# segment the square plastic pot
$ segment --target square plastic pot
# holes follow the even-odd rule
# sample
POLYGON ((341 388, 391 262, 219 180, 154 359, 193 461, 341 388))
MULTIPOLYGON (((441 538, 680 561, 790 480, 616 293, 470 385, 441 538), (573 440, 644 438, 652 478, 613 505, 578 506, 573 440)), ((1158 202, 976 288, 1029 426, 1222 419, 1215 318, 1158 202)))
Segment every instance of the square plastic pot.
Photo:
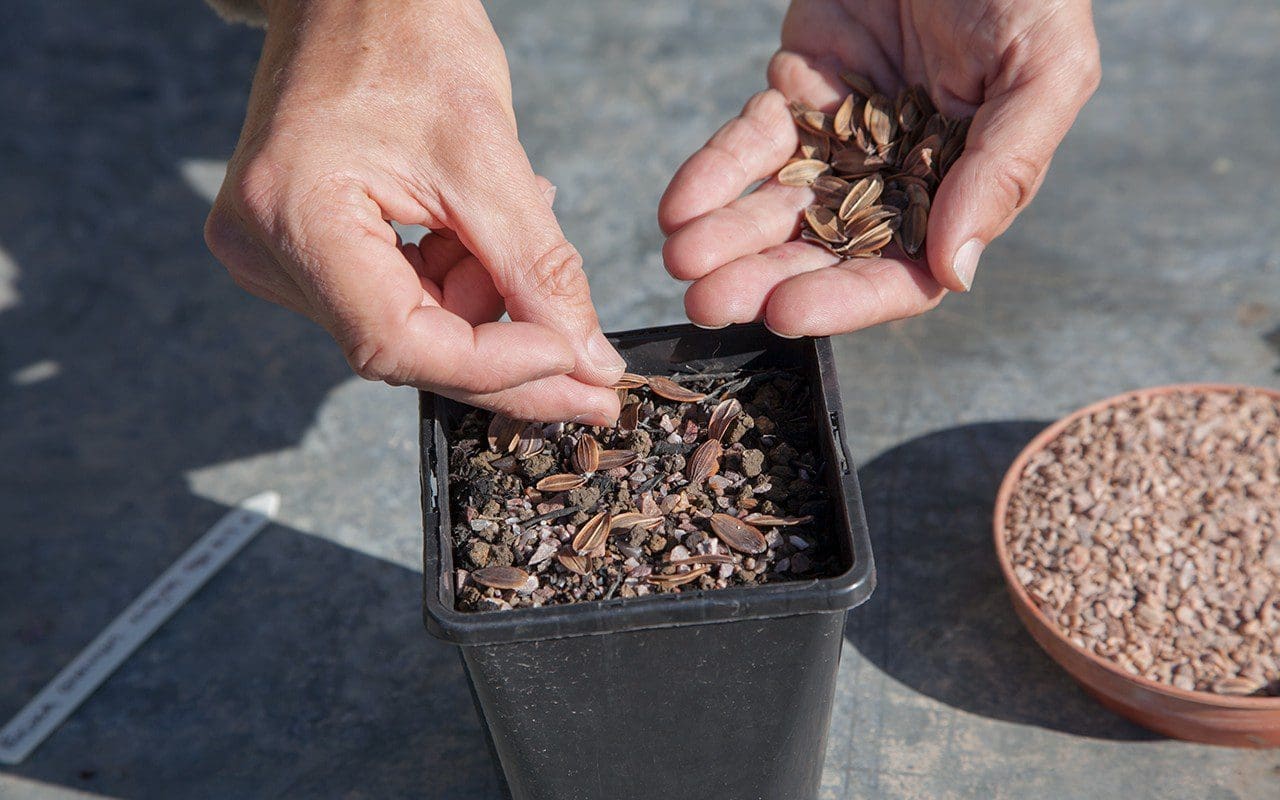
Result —
POLYGON ((828 339, 781 339, 754 325, 708 331, 689 326, 654 328, 610 335, 634 373, 661 374, 692 370, 709 372, 799 367, 807 377, 833 511, 830 535, 843 567, 833 577, 753 586, 480 613, 455 610, 448 473, 448 432, 467 407, 430 393, 420 395, 424 534, 424 617, 430 634, 458 645, 492 752, 513 800, 748 800, 811 800, 819 789, 846 612, 866 600, 875 585, 874 569, 856 473, 842 438, 841 403, 828 339))

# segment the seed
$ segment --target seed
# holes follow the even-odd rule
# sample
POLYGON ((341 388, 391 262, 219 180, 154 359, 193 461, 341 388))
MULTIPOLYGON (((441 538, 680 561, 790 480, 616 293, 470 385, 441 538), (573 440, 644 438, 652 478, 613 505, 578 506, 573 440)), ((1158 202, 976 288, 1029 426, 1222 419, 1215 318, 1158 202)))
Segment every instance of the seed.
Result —
POLYGON ((830 171, 831 167, 826 161, 815 159, 802 159, 791 162, 779 171, 777 178, 780 183, 787 186, 810 186, 816 178, 830 171))
POLYGON ((572 572, 579 575, 586 575, 591 571, 590 566, 590 559, 586 556, 576 554, 570 551, 562 551, 556 555, 557 560, 567 569, 572 572))
POLYGON ((580 473, 591 473, 596 471, 599 465, 600 447, 598 441, 589 434, 583 434, 575 446, 571 459, 573 468, 580 473))
POLYGON ((539 492, 559 492, 568 491, 584 486, 587 480, 585 476, 567 473, 561 473, 548 476, 539 480, 535 487, 539 492))
POLYGON ((542 452, 545 445, 545 440, 543 434, 543 426, 532 422, 523 429, 514 450, 515 458, 524 459, 542 452))
POLYGON ((1245 677, 1235 676, 1222 679, 1214 683, 1213 691, 1220 694, 1235 695, 1250 695, 1258 691, 1265 683, 1245 677))
POLYGON ((721 513, 712 514, 710 522, 712 531, 725 545, 734 550, 752 555, 762 553, 767 549, 767 543, 763 533, 753 526, 735 517, 721 513))
POLYGON ((843 220, 847 221, 858 212, 870 206, 878 200, 884 188, 884 182, 877 174, 873 174, 852 185, 838 209, 838 216, 843 220))
POLYGON ((601 471, 605 471, 616 468, 628 466, 638 460, 638 454, 631 450, 605 450, 598 453, 597 469, 601 471))
POLYGON ((850 191, 851 185, 847 180, 831 175, 822 175, 813 182, 812 187, 818 204, 837 210, 850 191))
POLYGON ((669 588, 679 586, 693 581, 710 571, 710 566, 702 565, 684 573, 678 573, 667 575, 662 575, 656 574, 648 576, 647 580, 652 583, 669 588))
POLYGON ((651 376, 649 380, 649 386, 652 391, 659 396, 675 402, 699 402, 707 396, 703 393, 692 391, 681 386, 668 378, 660 376, 651 376))
POLYGON ((644 376, 632 373, 625 373, 613 384, 612 388, 619 389, 633 389, 642 387, 648 384, 648 379, 644 376))
POLYGON ((829 139, 821 134, 816 134, 799 127, 797 131, 799 142, 799 154, 805 159, 815 159, 826 162, 830 155, 829 139))
POLYGON ((480 569, 471 573, 472 580, 487 587, 503 590, 511 590, 518 589, 524 586, 530 577, 529 573, 522 569, 510 566, 493 566, 480 569))
POLYGON ((501 415, 495 414, 488 427, 488 441, 490 448, 500 453, 510 452, 516 445, 525 427, 523 422, 501 415))
POLYGON ((897 242, 907 256, 914 258, 920 253, 926 233, 928 220, 927 209, 919 204, 912 203, 902 218, 902 225, 896 234, 897 242))
POLYGON ((709 477, 718 473, 720 464, 719 463, 723 448, 719 440, 715 439, 709 439, 697 448, 689 458, 686 467, 686 474, 690 485, 698 486, 709 477))
POLYGON ((719 553, 717 554, 707 554, 699 555, 678 559, 671 559, 668 563, 674 566, 679 566, 691 564, 733 564, 733 557, 727 554, 719 553))
POLYGON ((783 517, 756 513, 752 513, 743 518, 745 522, 755 525, 765 527, 774 527, 791 526, 809 523, 813 520, 813 516, 789 517, 783 517))
POLYGON ((852 122, 854 106, 854 96, 851 94, 846 96, 833 118, 832 126, 834 134, 841 140, 848 140, 853 134, 852 122))
POLYGON ((600 512, 583 524, 572 540, 573 550, 580 555, 585 555, 592 552, 605 542, 610 529, 610 516, 608 512, 600 512))
POLYGON ((621 431, 628 432, 633 431, 637 429, 639 421, 640 403, 634 402, 628 404, 622 408, 619 418, 618 426, 621 431))
POLYGON ((809 226, 809 229, 822 239, 828 242, 840 243, 845 241, 846 237, 841 229, 840 221, 833 210, 821 205, 810 205, 804 212, 805 219, 809 226))
POLYGON ((637 512, 625 512, 611 517, 611 529, 620 530, 625 530, 635 527, 651 529, 662 524, 664 517, 657 515, 648 515, 637 512))
POLYGON ((869 97, 864 108, 864 117, 863 122, 873 141, 879 145, 886 146, 892 141, 895 126, 890 115, 890 101, 883 95, 877 93, 869 97))
POLYGON ((729 427, 738 417, 742 412, 742 404, 735 398, 729 398, 720 402, 713 411, 710 417, 707 428, 708 437, 717 441, 722 441, 729 427))

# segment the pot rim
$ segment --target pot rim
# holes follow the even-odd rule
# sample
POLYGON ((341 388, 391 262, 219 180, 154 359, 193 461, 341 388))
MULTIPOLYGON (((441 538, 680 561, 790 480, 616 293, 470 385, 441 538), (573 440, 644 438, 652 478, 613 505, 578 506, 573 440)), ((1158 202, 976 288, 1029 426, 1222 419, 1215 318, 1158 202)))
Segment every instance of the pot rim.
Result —
POLYGON ((1280 390, 1243 384, 1193 382, 1158 386, 1124 392, 1087 405, 1061 418, 1043 430, 1027 444, 1010 465, 997 492, 993 514, 993 537, 996 553, 1006 585, 1015 603, 1031 616, 1042 629, 1077 655, 1129 684, 1151 692, 1194 704, 1247 711, 1270 712, 1280 711, 1280 697, 1242 697, 1195 690, 1187 690, 1129 673, 1112 661, 1078 646, 1060 631, 1058 626, 1042 612, 1014 573, 1005 538, 1005 519, 1009 502, 1028 461, 1076 421, 1104 409, 1130 400, 1176 393, 1254 392, 1263 394, 1280 401, 1280 390))

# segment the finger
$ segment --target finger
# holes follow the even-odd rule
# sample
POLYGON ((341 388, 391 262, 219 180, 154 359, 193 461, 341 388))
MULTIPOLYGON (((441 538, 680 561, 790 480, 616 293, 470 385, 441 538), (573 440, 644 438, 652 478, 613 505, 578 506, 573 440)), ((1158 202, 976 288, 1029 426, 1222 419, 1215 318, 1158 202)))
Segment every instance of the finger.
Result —
POLYGON ((444 277, 441 305, 474 325, 498 320, 505 311, 504 299, 495 286, 487 270, 472 256, 468 256, 456 264, 444 277))
POLYGON ((307 246, 290 250, 298 255, 294 267, 322 321, 340 343, 353 369, 365 379, 482 393, 493 392, 542 377, 566 372, 573 367, 573 350, 560 334, 543 326, 526 323, 472 325, 433 303, 424 293, 418 276, 395 246, 392 231, 381 223, 381 209, 366 195, 354 189, 325 200, 334 206, 327 219, 346 218, 346 225, 314 225, 305 238, 307 246))
POLYGON ((849 260, 834 266, 799 275, 780 284, 769 297, 764 317, 766 325, 774 332, 784 336, 823 336, 849 332, 887 321, 916 315, 935 307, 946 292, 923 268, 896 259, 874 258, 849 260))
POLYGON ((706 144, 678 169, 659 204, 659 224, 663 231, 669 234, 694 219, 739 197, 751 184, 776 172, 796 150, 798 139, 787 102, 781 92, 770 90, 755 95, 748 101, 739 115, 716 132, 706 144))
POLYGON ((971 124, 964 152, 947 173, 932 204, 926 246, 928 261, 937 280, 951 290, 966 291, 971 287, 980 254, 988 243, 1005 230, 1037 192, 1054 152, 1097 83, 1096 50, 1086 50, 1075 56, 1056 58, 1007 91, 982 103, 971 124))
POLYGON ((209 249, 224 266, 236 284, 248 292, 306 317, 313 317, 305 297, 288 272, 282 268, 270 251, 251 235, 243 220, 230 205, 219 202, 215 204, 206 222, 205 237, 209 249))
POLYGON ((703 327, 716 328, 763 319, 769 296, 779 284, 792 277, 838 263, 840 258, 822 248, 805 242, 790 242, 758 253, 737 259, 715 270, 691 285, 685 295, 686 313, 691 321, 703 327))
POLYGON ((789 101, 802 103, 814 108, 829 110, 838 105, 851 90, 839 77, 839 67, 834 63, 825 63, 816 58, 787 50, 780 50, 772 58, 767 69, 769 85, 783 94, 789 101))
POLYGON ((557 421, 571 421, 589 425, 610 426, 615 425, 619 411, 619 402, 616 390, 584 384, 568 376, 553 376, 536 380, 518 387, 487 394, 480 394, 440 392, 466 403, 488 409, 518 419, 552 422, 557 421))
POLYGON ((456 193, 459 198, 451 212, 459 237, 489 273, 513 320, 533 322, 560 333, 569 342, 576 355, 572 376, 584 382, 605 387, 615 382, 625 368, 625 362, 605 338, 592 302, 582 260, 576 249, 565 239, 549 203, 517 141, 513 138, 497 153, 488 153, 492 163, 501 165, 499 175, 487 174, 456 193))
POLYGON ((757 190, 721 208, 716 209, 678 229, 666 241, 663 248, 664 261, 671 276, 681 280, 695 280, 738 258, 745 257, 790 240, 796 235, 804 208, 813 202, 813 191, 806 187, 789 187, 770 181, 757 190))

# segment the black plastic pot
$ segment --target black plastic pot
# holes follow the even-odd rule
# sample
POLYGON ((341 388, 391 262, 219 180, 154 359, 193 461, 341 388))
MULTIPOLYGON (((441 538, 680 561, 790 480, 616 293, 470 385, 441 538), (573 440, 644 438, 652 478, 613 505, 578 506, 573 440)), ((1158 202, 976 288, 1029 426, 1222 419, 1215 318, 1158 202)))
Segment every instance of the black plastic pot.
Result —
POLYGON ((830 531, 845 568, 832 578, 484 613, 455 611, 447 471, 447 431, 465 406, 424 392, 421 397, 425 620, 431 634, 458 645, 491 746, 513 800, 810 800, 819 788, 846 611, 866 600, 874 586, 874 568, 856 475, 842 440, 841 406, 830 345, 827 339, 781 339, 754 325, 709 331, 683 325, 611 335, 634 373, 663 374, 690 369, 719 372, 737 368, 802 367, 809 377, 837 526, 830 531))

